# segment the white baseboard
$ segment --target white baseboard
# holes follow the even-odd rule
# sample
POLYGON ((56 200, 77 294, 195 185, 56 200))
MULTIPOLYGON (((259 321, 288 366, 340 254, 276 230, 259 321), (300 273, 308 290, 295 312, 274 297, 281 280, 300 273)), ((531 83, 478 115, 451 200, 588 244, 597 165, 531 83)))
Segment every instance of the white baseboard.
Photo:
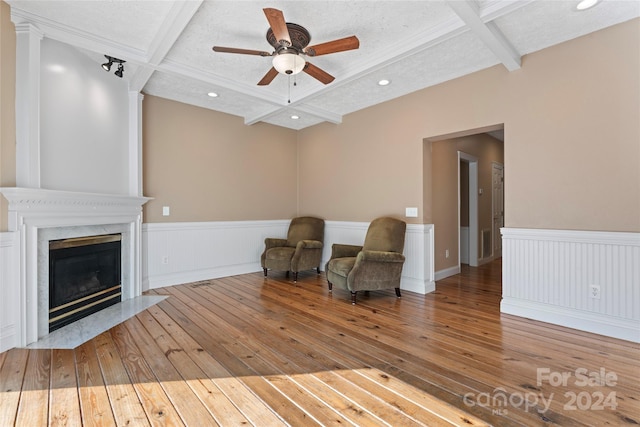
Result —
POLYGON ((452 267, 440 270, 436 272, 435 273, 435 280, 441 280, 446 278, 460 273, 460 266, 454 266, 452 267))
POLYGON ((640 321, 613 317, 596 313, 591 313, 564 307, 559 307, 541 303, 508 298, 503 298, 500 309, 504 313, 558 325, 620 339, 636 342, 640 342, 640 321))

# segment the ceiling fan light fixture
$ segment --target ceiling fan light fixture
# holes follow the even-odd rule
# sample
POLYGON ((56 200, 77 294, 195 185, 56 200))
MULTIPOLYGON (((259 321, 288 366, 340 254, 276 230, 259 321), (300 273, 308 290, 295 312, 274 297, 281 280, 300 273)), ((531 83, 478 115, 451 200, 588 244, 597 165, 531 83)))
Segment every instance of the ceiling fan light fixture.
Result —
POLYGON ((291 53, 283 53, 276 55, 273 59, 273 67, 280 73, 290 75, 294 75, 300 73, 303 69, 305 65, 305 60, 297 54, 291 53))

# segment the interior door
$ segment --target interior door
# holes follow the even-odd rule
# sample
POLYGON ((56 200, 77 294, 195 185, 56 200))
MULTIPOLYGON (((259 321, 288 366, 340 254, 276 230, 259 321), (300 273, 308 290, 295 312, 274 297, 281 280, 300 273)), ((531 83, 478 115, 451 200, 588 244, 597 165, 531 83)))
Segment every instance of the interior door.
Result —
POLYGON ((501 256, 502 246, 502 240, 500 230, 500 228, 504 226, 504 167, 502 164, 493 162, 492 167, 492 206, 493 228, 492 232, 493 240, 493 255, 495 259, 501 256))

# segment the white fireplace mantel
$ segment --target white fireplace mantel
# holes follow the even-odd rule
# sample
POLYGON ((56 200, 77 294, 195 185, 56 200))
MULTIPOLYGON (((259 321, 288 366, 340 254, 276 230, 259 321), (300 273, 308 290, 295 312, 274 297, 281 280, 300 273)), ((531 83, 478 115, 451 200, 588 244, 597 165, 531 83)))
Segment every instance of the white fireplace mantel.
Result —
POLYGON ((30 188, 6 187, 0 188, 0 192, 9 202, 8 228, 19 235, 19 283, 20 307, 18 331, 18 345, 24 346, 36 341, 47 333, 42 323, 43 300, 42 302, 43 285, 48 279, 40 266, 43 262, 43 251, 40 247, 48 237, 78 237, 113 230, 123 232, 123 300, 138 296, 142 294, 141 246, 142 206, 151 198, 121 195, 75 192, 30 188))

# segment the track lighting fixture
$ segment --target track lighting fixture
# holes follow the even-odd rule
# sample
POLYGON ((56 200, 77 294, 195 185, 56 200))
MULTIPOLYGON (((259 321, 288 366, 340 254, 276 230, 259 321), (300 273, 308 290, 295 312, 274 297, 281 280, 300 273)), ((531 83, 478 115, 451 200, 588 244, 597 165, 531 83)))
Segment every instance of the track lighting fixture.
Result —
POLYGON ((111 65, 112 67, 113 63, 118 63, 118 68, 115 72, 114 74, 122 79, 123 75, 124 69, 123 65, 126 61, 107 55, 103 55, 107 58, 108 62, 101 65, 103 69, 107 72, 111 70, 111 65))

